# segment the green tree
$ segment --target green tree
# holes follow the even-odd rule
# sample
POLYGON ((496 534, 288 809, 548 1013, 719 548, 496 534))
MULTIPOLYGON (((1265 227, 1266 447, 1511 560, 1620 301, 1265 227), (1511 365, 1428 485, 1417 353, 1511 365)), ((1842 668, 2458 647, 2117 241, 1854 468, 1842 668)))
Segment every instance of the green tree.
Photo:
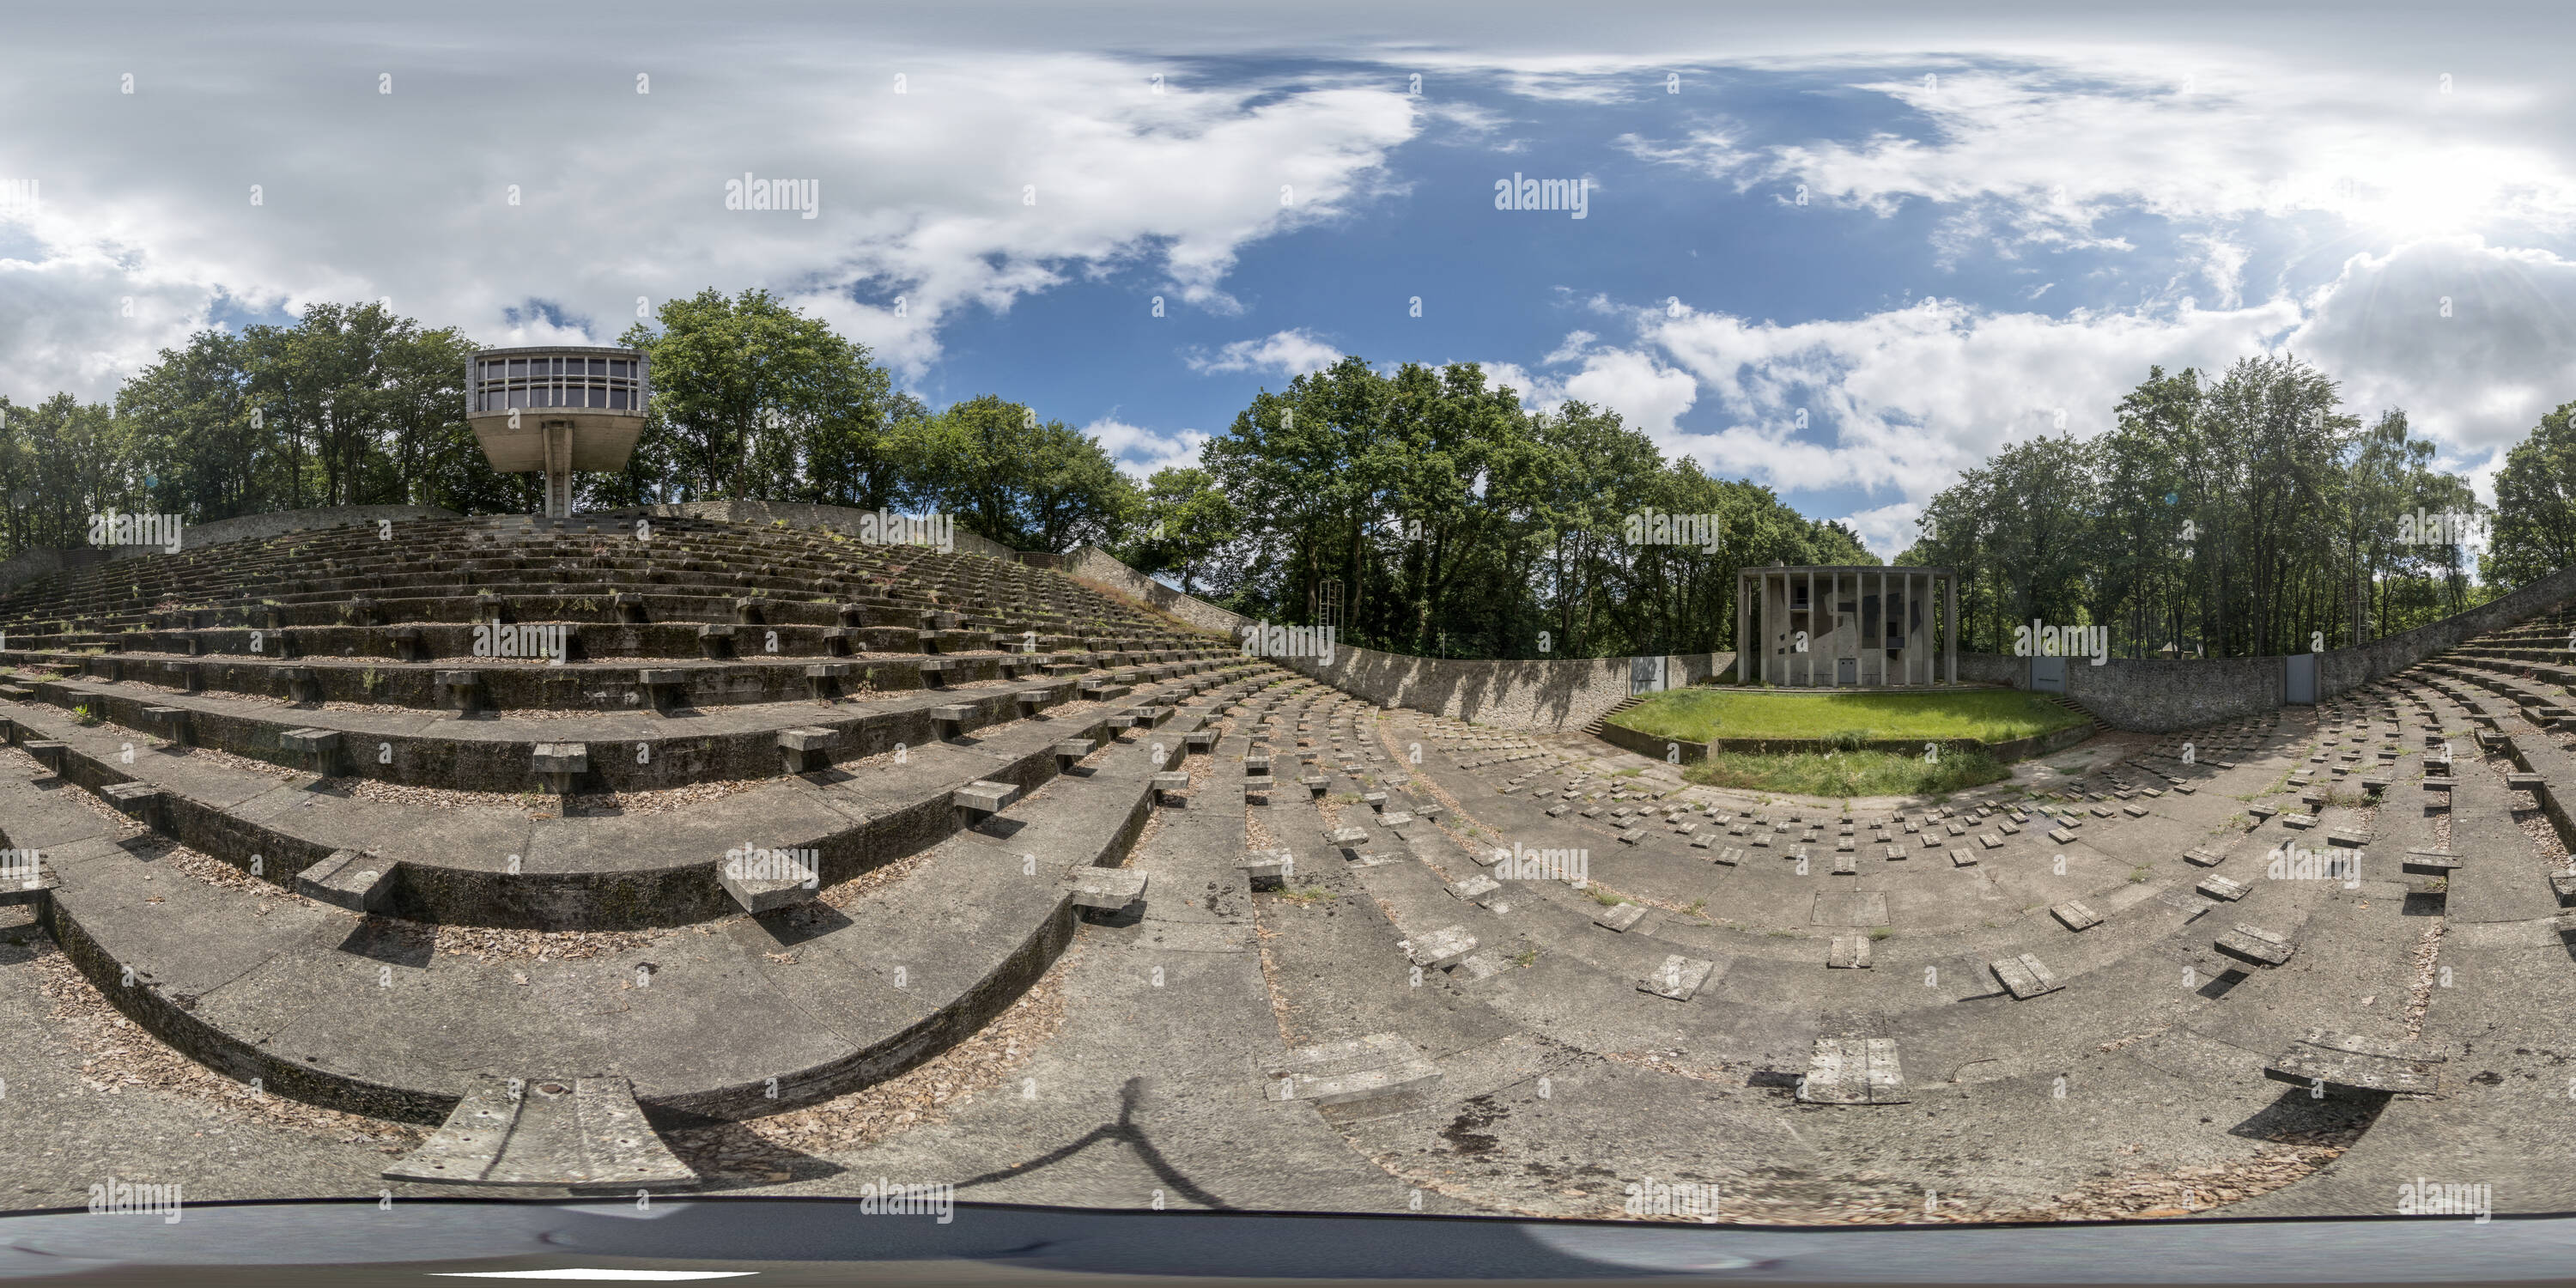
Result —
POLYGON ((1137 511, 1136 493, 1096 441, 1057 421, 1040 422, 1030 408, 989 394, 957 403, 935 415, 900 422, 885 436, 886 450, 901 476, 900 495, 910 505, 956 515, 969 530, 1014 548, 1063 552, 1081 544, 1107 542, 1137 511))
POLYGON ((2528 437, 2509 452, 2495 482, 2496 504, 2490 543, 2481 563, 2484 581, 2515 587, 2576 563, 2576 402, 2569 402, 2544 415, 2528 437))
POLYGON ((645 352, 649 361, 652 461, 669 467, 681 499, 779 499, 799 496, 868 505, 887 414, 894 409, 886 373, 869 361, 868 351, 755 287, 730 298, 710 288, 691 298, 667 300, 657 312, 658 332, 639 322, 620 337, 620 344, 645 352))
POLYGON ((1157 471, 1148 481, 1132 540, 1122 551, 1122 559, 1148 575, 1177 573, 1182 593, 1196 593, 1196 585, 1218 553, 1235 540, 1242 517, 1230 498, 1217 486, 1210 472, 1201 468, 1172 467, 1157 471))

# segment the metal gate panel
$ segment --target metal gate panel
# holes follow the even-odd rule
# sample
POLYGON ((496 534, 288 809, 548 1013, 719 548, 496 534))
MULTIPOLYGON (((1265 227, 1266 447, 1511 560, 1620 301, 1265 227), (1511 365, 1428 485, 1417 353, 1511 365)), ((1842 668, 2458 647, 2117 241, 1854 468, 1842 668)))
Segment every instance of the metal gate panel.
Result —
POLYGON ((1666 659, 1663 655, 1635 657, 1631 659, 1630 696, 1661 691, 1666 688, 1666 659))
POLYGON ((2029 675, 2030 689, 2035 692, 2065 693, 2067 685, 2067 659, 2060 657, 2031 657, 2029 675))
POLYGON ((2285 688, 2285 703, 2299 705, 2313 705, 2316 701, 2316 659, 2314 654, 2288 656, 2285 660, 2286 665, 2285 688))

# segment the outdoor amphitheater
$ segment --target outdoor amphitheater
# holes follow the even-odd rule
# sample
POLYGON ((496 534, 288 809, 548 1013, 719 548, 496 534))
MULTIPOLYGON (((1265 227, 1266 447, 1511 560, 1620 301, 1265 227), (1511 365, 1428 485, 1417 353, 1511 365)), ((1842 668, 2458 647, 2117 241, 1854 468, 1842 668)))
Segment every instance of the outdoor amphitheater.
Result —
MULTIPOLYGON (((1998 780, 1936 797, 1829 797, 1710 785, 1682 753, 1628 727, 1632 662, 1430 663, 1352 649, 1331 660, 1249 656, 1217 611, 1108 562, 869 541, 830 516, 764 520, 665 508, 555 517, 311 511, 31 578, 0 595, 0 827, 8 852, 0 1027, 9 1100, 64 1110, 10 1116, 18 1175, 21 1206, 77 1202, 91 1163, 142 1147, 195 1198, 600 1192, 850 1195, 950 1183, 961 1199, 1119 1209, 1224 1208, 1863 1223, 2385 1213, 2404 1185, 2490 1184, 2496 1212, 2576 1209, 2576 951, 2570 945, 2576 600, 2562 575, 2446 622, 2320 660, 2313 704, 2263 690, 2225 710, 2194 677, 2282 659, 2077 666, 2060 728, 1998 780)), ((1658 660, 1654 690, 1724 677, 1724 655, 1658 660)), ((1957 695, 2020 687, 2010 659, 1967 658, 1957 695)))

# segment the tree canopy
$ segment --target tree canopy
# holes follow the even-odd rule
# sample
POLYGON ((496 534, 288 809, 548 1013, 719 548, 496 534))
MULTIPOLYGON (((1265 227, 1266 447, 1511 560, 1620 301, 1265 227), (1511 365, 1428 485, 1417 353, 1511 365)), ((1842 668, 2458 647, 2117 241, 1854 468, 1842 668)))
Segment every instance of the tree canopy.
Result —
POLYGON ((1539 413, 1472 363, 1378 371, 1356 356, 1263 393, 1203 453, 1206 488, 1224 496, 1226 539, 1189 552, 1193 574, 1220 603, 1253 617, 1277 621, 1337 621, 1351 643, 1418 655, 1521 658, 1721 649, 1731 644, 1736 568, 1747 564, 1878 563, 1845 528, 1801 518, 1764 487, 1706 476, 1692 460, 1665 461, 1645 434, 1624 426, 1615 413, 1578 403, 1539 413), (1630 541, 1631 518, 1708 516, 1712 538, 1660 543, 1630 541))
MULTIPOLYGON (((193 523, 312 506, 414 503, 473 513, 533 513, 542 503, 537 475, 494 473, 465 421, 464 367, 480 345, 451 329, 427 329, 376 304, 309 306, 294 325, 202 330, 125 381, 111 403, 85 404, 64 393, 27 407, 0 398, 0 499, 7 502, 0 554, 83 542, 90 514, 110 508, 183 514, 193 523)), ((954 512, 969 531, 1017 548, 1056 551, 1118 540, 1142 501, 1094 439, 993 395, 936 412, 894 387, 868 350, 757 289, 730 298, 712 290, 664 303, 651 327, 638 323, 619 342, 647 352, 653 393, 639 446, 621 474, 579 476, 578 504, 593 508, 689 500, 762 499, 954 512)))
MULTIPOLYGON (((1063 552, 1088 543, 1257 620, 1335 624, 1350 643, 1423 656, 1537 658, 1731 649, 1736 573, 1743 566, 1879 563, 1847 526, 1804 517, 1767 488, 1660 450, 1612 411, 1577 401, 1537 410, 1474 364, 1376 366, 1356 355, 1256 394, 1191 464, 1133 483, 1094 438, 994 392, 934 409, 896 384, 865 347, 760 289, 668 300, 619 339, 651 357, 648 421, 626 471, 580 477, 582 506, 756 498, 951 514, 964 529, 1017 549, 1063 552)), ((2217 374, 2155 367, 2118 402, 2109 432, 2013 441, 1928 500, 1901 565, 1958 567, 1967 647, 2004 649, 2015 623, 2108 624, 2123 654, 2290 653, 2403 630, 2576 562, 2576 401, 2554 409, 2502 463, 2490 512, 2394 409, 2366 421, 2341 405, 2335 381, 2293 356, 2266 354, 2217 374), (2488 533, 2475 578, 2454 515, 2488 533)), ((0 553, 83 541, 89 514, 110 508, 181 513, 194 522, 307 506, 411 502, 482 514, 535 511, 536 476, 494 474, 464 421, 463 370, 476 342, 369 305, 321 303, 290 325, 204 330, 132 376, 107 404, 57 394, 27 406, 0 399, 0 553)))
POLYGON ((1921 538, 1897 562, 1959 569, 1964 647, 2003 650, 2017 623, 2110 625, 2116 650, 2128 655, 2223 656, 2304 652, 2320 640, 2334 648, 2456 613, 2496 591, 2471 584, 2465 550, 2447 526, 2415 521, 2453 514, 2474 521, 2486 514, 2463 478, 2432 468, 2433 444, 2411 437, 2404 412, 2389 410, 2368 426, 2340 408, 2333 380, 2293 356, 2243 358, 2215 382, 2189 368, 2170 375, 2158 366, 2118 404, 2115 428, 2093 439, 2044 438, 2009 445, 1931 499, 1920 519, 1921 538))

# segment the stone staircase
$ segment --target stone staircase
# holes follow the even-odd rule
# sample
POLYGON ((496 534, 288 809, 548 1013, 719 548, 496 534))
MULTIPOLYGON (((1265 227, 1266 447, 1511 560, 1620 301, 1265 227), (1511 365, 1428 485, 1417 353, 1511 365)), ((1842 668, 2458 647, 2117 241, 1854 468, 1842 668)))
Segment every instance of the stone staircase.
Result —
POLYGON ((2042 696, 2052 705, 2081 717, 2088 723, 2087 737, 2104 732, 2108 727, 2098 717, 2078 703, 2063 694, 2046 694, 2042 696))
POLYGON ((1612 717, 1635 707, 1654 695, 1649 693, 1631 695, 1601 713, 1585 726, 1584 732, 1595 737, 1600 737, 1606 729, 1612 717))

